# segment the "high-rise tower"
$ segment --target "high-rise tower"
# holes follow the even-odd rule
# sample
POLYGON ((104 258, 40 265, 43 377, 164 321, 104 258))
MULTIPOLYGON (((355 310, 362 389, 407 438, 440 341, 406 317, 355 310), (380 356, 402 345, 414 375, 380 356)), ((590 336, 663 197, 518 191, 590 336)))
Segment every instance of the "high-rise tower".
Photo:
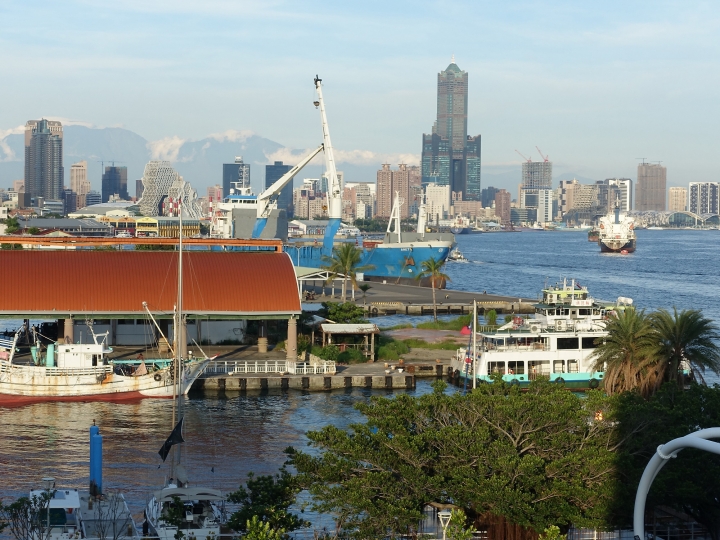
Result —
POLYGON ((43 119, 38 121, 34 120, 28 121, 25 127, 25 191, 33 197, 41 197, 52 200, 59 200, 64 196, 63 187, 64 174, 63 163, 63 135, 62 124, 58 121, 50 121, 43 119))
POLYGON ((121 200, 128 200, 129 198, 127 187, 127 169, 125 166, 119 167, 114 165, 114 162, 112 166, 106 166, 102 178, 102 202, 107 202, 114 195, 118 195, 121 200))
POLYGON ((644 163, 638 165, 637 181, 635 191, 635 209, 639 211, 666 211, 666 192, 667 172, 666 168, 658 164, 644 163))
POLYGON ((453 57, 447 68, 438 74, 437 115, 431 134, 423 134, 422 161, 422 184, 434 183, 440 185, 449 185, 452 192, 462 192, 464 200, 480 200, 481 194, 480 184, 481 136, 467 137, 468 91, 468 74, 456 65, 453 57))

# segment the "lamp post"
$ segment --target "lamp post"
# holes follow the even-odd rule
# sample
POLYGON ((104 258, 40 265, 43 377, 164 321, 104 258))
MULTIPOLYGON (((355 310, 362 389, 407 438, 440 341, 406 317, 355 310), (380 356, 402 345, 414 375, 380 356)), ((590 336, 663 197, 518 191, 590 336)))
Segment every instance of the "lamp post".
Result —
POLYGON ((452 515, 450 511, 446 510, 438 512, 438 517, 440 520, 441 525, 443 529, 443 540, 446 540, 446 530, 449 524, 452 515))

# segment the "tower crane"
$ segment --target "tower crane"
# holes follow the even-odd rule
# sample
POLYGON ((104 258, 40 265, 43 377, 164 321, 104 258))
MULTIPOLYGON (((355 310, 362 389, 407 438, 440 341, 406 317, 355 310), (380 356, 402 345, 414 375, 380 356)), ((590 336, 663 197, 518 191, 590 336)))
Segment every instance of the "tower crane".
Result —
POLYGON ((515 151, 524 159, 525 159, 525 161, 529 163, 532 162, 532 159, 525 156, 516 149, 515 151))
POLYGON ((540 153, 541 157, 543 157, 544 162, 548 162, 549 160, 548 156, 543 155, 542 151, 540 150, 538 146, 536 146, 537 151, 540 153))

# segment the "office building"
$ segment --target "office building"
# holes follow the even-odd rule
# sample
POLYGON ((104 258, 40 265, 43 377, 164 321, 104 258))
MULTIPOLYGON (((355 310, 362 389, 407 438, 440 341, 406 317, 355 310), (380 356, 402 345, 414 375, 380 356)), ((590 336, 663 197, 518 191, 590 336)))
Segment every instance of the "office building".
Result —
POLYGON ((76 211, 78 207, 77 204, 77 194, 70 189, 65 189, 63 194, 64 204, 64 215, 70 214, 76 211))
POLYGON ((552 189, 548 188, 540 188, 538 191, 538 197, 537 220, 540 224, 553 222, 553 207, 554 193, 552 189))
POLYGON ((14 180, 13 183, 13 190, 17 192, 21 191, 25 191, 24 187, 25 185, 24 180, 14 180))
POLYGON ((439 220, 448 218, 450 209, 450 201, 451 197, 450 190, 450 186, 444 185, 429 184, 425 186, 425 194, 426 214, 428 222, 437 224, 439 220))
POLYGON ((121 200, 129 200, 127 188, 127 166, 118 167, 113 164, 112 166, 106 166, 102 178, 102 202, 108 202, 113 195, 118 195, 121 200))
POLYGON ((548 161, 540 161, 534 162, 529 160, 522 163, 522 179, 520 189, 520 208, 533 208, 537 209, 539 204, 539 189, 552 189, 552 162, 548 161))
POLYGON ((41 197, 52 200, 61 200, 64 188, 63 148, 63 131, 61 122, 42 119, 38 121, 28 121, 25 127, 25 191, 35 198, 41 197))
POLYGON ((417 205, 419 204, 418 195, 421 191, 421 174, 419 166, 410 166, 401 162, 396 170, 392 170, 389 164, 383 164, 381 169, 377 173, 377 217, 389 218, 396 198, 399 196, 402 201, 400 208, 401 219, 407 218, 417 211, 417 205))
POLYGON ((392 171, 389 164, 382 164, 382 168, 377 173, 377 186, 376 190, 377 196, 377 216, 383 218, 389 218, 391 213, 393 197, 392 184, 392 171))
POLYGON ((481 197, 482 207, 487 208, 492 207, 495 200, 495 195, 500 189, 490 186, 481 190, 481 197))
POLYGON ((669 187, 669 197, 668 206, 669 210, 674 212, 683 211, 687 211, 687 197, 688 189, 681 187, 669 187))
POLYGON ((86 194, 92 189, 88 179, 87 168, 87 161, 81 161, 71 165, 70 172, 70 190, 76 194, 76 205, 78 209, 86 206, 85 202, 86 194))
POLYGON ((237 156, 234 163, 228 164, 223 164, 223 182, 222 186, 224 195, 228 195, 232 192, 230 190, 236 188, 236 183, 240 182, 239 187, 250 187, 250 164, 244 164, 242 156, 237 156))
POLYGON ((635 198, 636 204, 635 209, 639 211, 666 211, 666 194, 667 172, 666 168, 658 164, 652 164, 644 163, 638 165, 636 188, 635 198))
POLYGON ((452 58, 449 66, 438 74, 437 99, 437 117, 430 134, 423 134, 422 151, 422 185, 432 183, 438 185, 446 185, 450 187, 450 191, 461 192, 464 200, 481 200, 481 136, 468 136, 467 120, 468 108, 468 74, 460 69, 452 58))
MULTIPOLYGON (((275 182, 292 169, 292 165, 286 165, 281 161, 275 161, 274 164, 265 166, 265 188, 268 188, 275 182)), ((293 217, 293 183, 292 179, 281 191, 277 199, 277 208, 281 210, 285 210, 287 219, 293 217)))
MULTIPOLYGON (((611 178, 604 181, 609 185, 614 186, 619 189, 620 203, 620 207, 623 212, 630 212, 633 208, 633 181, 628 178, 611 178)), ((614 200, 613 202, 613 209, 614 207, 614 200)))
POLYGON ((102 203, 102 194, 96 191, 92 190, 85 195, 85 207, 93 205, 102 203))
POLYGON ((511 220, 511 195, 506 189, 500 189, 495 192, 494 204, 495 206, 495 214, 501 224, 508 224, 511 220))
POLYGON ((141 200, 144 189, 144 186, 142 180, 143 179, 137 179, 135 182, 135 194, 136 200, 141 200))
POLYGON ((215 203, 223 201, 223 188, 217 184, 207 188, 207 199, 209 203, 215 203))
POLYGON ((719 200, 720 183, 714 182, 689 182, 689 189, 688 210, 698 215, 705 214, 716 214, 720 213, 719 200))

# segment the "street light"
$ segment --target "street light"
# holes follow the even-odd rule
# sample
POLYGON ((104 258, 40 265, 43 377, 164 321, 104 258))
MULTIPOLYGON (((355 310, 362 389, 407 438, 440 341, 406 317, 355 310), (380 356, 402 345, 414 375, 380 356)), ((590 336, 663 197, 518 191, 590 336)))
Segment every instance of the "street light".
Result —
POLYGON ((443 529, 443 540, 446 540, 446 530, 449 524, 452 514, 449 510, 443 510, 438 513, 439 518, 443 529))

